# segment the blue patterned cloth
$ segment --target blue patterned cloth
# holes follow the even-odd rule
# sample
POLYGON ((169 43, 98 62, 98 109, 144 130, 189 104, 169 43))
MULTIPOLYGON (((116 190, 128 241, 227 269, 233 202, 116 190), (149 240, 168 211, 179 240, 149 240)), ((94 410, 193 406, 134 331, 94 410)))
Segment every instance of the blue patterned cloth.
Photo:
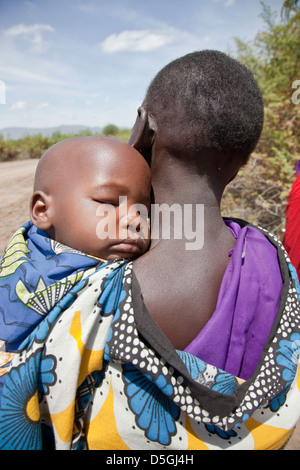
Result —
POLYGON ((1 325, 0 375, 1 389, 0 418, 0 450, 36 450, 41 449, 82 450, 86 449, 117 450, 211 450, 279 449, 285 444, 300 416, 300 385, 298 368, 300 349, 300 322, 299 283, 287 256, 280 243, 265 232, 265 236, 276 246, 284 287, 274 325, 253 375, 245 381, 185 351, 175 350, 146 310, 130 261, 118 260, 106 262, 84 255, 54 242, 29 223, 17 231, 4 253, 0 265, 1 325))
POLYGON ((15 234, 3 254, 0 264, 0 324, 1 340, 6 341, 6 350, 12 352, 17 351, 21 343, 28 335, 66 294, 71 292, 81 279, 85 271, 103 263, 101 261, 69 248, 50 239, 46 233, 36 227, 29 221, 21 227, 15 234))

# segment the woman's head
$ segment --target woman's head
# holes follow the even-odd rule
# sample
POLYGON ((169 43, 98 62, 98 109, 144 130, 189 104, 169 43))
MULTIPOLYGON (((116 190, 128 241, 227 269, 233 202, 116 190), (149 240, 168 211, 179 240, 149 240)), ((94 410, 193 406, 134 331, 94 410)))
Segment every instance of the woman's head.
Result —
POLYGON ((139 115, 130 142, 149 158, 149 147, 154 145, 187 164, 191 163, 203 173, 208 169, 230 166, 233 173, 246 163, 258 141, 263 127, 264 109, 262 95, 251 71, 234 59, 219 51, 206 50, 192 53, 171 62, 158 73, 149 86, 145 99, 139 111, 139 115), (141 134, 143 138, 144 148, 141 144, 141 134))

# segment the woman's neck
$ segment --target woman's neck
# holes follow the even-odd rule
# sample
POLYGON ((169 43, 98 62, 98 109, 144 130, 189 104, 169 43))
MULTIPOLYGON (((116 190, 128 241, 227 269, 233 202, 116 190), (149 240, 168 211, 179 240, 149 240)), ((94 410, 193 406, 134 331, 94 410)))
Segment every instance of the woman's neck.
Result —
POLYGON ((220 204, 223 192, 226 184, 223 181, 222 175, 213 175, 208 172, 202 174, 192 165, 183 164, 180 160, 170 156, 167 154, 159 156, 156 160, 158 163, 153 162, 151 168, 153 190, 155 199, 155 203, 160 204, 164 203, 169 204, 177 203, 182 204, 206 204, 212 207, 220 208, 220 204))
POLYGON ((154 197, 154 205, 152 205, 151 218, 152 238, 151 249, 161 241, 170 246, 170 241, 180 247, 180 239, 184 248, 188 247, 197 249, 201 248, 201 239, 209 240, 222 233, 226 228, 222 219, 220 208, 220 203, 224 188, 223 184, 212 184, 211 178, 206 175, 200 175, 181 164, 175 159, 163 158, 160 162, 159 171, 152 167, 152 182, 154 197), (191 240, 194 235, 194 245, 191 240))

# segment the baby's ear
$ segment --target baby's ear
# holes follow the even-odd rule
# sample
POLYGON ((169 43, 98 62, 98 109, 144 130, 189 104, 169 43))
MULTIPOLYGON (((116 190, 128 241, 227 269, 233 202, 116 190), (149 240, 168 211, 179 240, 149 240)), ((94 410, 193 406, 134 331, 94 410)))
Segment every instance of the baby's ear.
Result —
POLYGON ((30 205, 30 209, 31 221, 36 227, 46 231, 52 228, 52 222, 50 217, 51 197, 42 191, 37 191, 32 194, 30 205))

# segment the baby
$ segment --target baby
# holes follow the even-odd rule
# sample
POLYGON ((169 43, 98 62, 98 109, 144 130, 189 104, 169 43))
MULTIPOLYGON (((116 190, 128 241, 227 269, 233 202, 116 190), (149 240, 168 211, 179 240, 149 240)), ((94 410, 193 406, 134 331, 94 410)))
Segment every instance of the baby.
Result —
POLYGON ((100 259, 110 260, 120 258, 133 259, 146 251, 150 243, 147 219, 150 206, 150 169, 143 157, 132 147, 116 140, 104 137, 72 137, 55 144, 45 152, 38 164, 30 207, 32 224, 44 231, 54 240, 62 244, 100 259))
MULTIPOLYGON (((51 311, 54 315, 68 307, 73 296, 68 294, 73 290, 81 292, 81 281, 87 278, 96 271, 101 278, 107 276, 106 268, 113 265, 116 274, 126 264, 121 261, 134 259, 146 251, 150 242, 148 220, 148 213, 150 206, 150 169, 143 157, 131 146, 113 139, 101 137, 74 137, 59 142, 47 150, 38 163, 30 206, 31 220, 18 229, 7 246, 0 261, 0 350, 6 351, 0 360, 0 368, 10 360, 10 356, 5 356, 6 352, 16 352, 24 340, 51 311), (120 263, 113 262, 120 259, 120 263)), ((106 286, 109 292, 104 302, 109 304, 111 278, 106 286)), ((1 400, 1 377, 0 373, 0 402, 1 400)))

